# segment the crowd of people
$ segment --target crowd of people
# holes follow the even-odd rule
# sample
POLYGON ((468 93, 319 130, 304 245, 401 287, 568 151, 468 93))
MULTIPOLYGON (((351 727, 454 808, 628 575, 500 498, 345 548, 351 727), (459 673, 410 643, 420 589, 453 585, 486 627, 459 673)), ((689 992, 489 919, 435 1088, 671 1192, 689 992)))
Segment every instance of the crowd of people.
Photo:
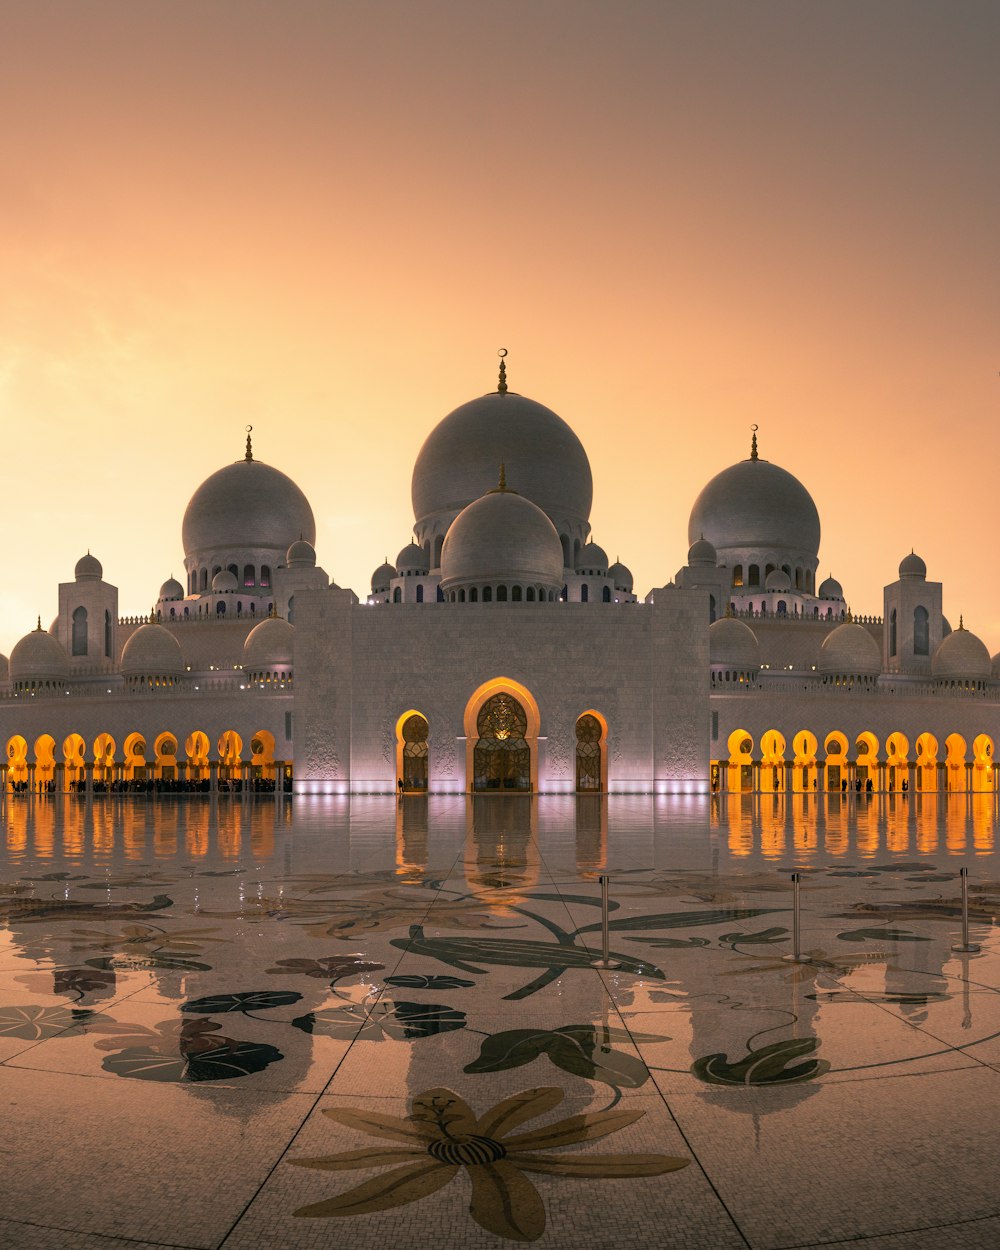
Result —
MULTIPOLYGON (((121 794, 128 795, 179 794, 190 795, 211 793, 210 779, 133 778, 108 781, 94 779, 91 790, 94 795, 121 794)), ((256 795, 277 793, 278 783, 274 778, 256 777, 250 780, 220 778, 217 787, 218 793, 231 794, 251 793, 256 795)), ((37 782, 33 788, 26 779, 11 781, 11 793, 18 794, 36 793, 53 795, 57 792, 55 779, 37 782)), ((87 790, 86 781, 69 781, 68 792, 84 796, 87 790)), ((291 778, 284 778, 281 791, 289 795, 292 791, 291 778)))

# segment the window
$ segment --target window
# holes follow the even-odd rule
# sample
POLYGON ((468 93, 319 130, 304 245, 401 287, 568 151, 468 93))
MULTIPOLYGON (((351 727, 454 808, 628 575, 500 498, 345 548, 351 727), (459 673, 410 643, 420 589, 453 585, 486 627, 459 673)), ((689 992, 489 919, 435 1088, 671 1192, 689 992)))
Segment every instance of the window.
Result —
POLYGON ((604 603, 610 603, 612 600, 611 587, 605 586, 602 593, 602 599, 604 603))
POLYGON ((583 583, 581 587, 581 602, 585 603, 589 601, 589 586, 587 583, 583 583))
POLYGON ((512 602, 522 602, 522 586, 513 586, 511 593, 511 598, 512 602))
POLYGON ((753 564, 748 567, 748 577, 747 582, 748 586, 753 587, 759 586, 760 582, 760 570, 759 565, 753 564))
POLYGON ((476 588, 472 588, 469 592, 469 602, 473 603, 478 601, 478 592, 476 588))
POLYGON ((717 618, 717 609, 716 600, 714 595, 710 595, 710 603, 709 607, 710 615, 710 624, 714 622, 717 618))
POLYGON ((236 564, 232 564, 228 566, 228 570, 236 580, 238 585, 239 579, 239 568, 236 564))
POLYGON ((392 595, 392 603, 401 603, 401 589, 398 587, 393 590, 392 595))
POLYGON ((105 657, 111 658, 113 654, 113 622, 110 611, 106 610, 104 615, 105 617, 105 657))
POLYGON ((208 572, 207 568, 202 568, 201 573, 201 592, 204 593, 207 591, 208 583, 208 572))
POLYGON ((269 588, 271 583, 271 571, 269 566, 263 565, 260 572, 260 586, 263 588, 269 588))
POLYGON ((418 584, 416 588, 416 602, 420 604, 424 603, 424 588, 422 584, 418 584))
POLYGON ((739 564, 734 566, 732 583, 734 587, 743 587, 743 569, 741 564, 739 564))
POLYGON ((576 722, 576 790, 581 791, 599 791, 602 787, 602 769, 601 748, 602 726, 593 714, 585 713, 576 722))
POLYGON ((526 593, 526 602, 535 602, 535 591, 534 587, 528 587, 526 593))
POLYGON ((482 594, 482 602, 492 602, 493 595, 491 587, 484 587, 482 594))
POLYGON ((897 652, 897 611, 894 607, 889 617, 889 656, 896 656, 897 652))
POLYGON ((915 655, 925 656, 929 655, 929 613, 923 606, 918 606, 914 612, 914 642, 913 647, 915 655))
MULTIPOLYGON (((440 603, 445 601, 445 597, 443 591, 439 585, 436 589, 436 601, 440 603)), ((462 591, 464 602, 464 590, 463 593, 462 591)))
POLYGON ((86 656, 88 652, 88 641, 87 612, 85 608, 81 606, 74 610, 72 617, 72 656, 86 656))
POLYGON ((256 585, 255 570, 253 564, 246 564, 244 568, 243 583, 245 587, 252 587, 256 585))

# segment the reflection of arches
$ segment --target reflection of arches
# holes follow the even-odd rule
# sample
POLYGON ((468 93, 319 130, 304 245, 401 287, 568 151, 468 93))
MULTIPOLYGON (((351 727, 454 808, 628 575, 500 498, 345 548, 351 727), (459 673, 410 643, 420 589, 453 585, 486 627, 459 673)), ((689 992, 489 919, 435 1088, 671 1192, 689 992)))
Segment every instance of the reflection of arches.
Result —
POLYGON ((185 752, 187 760, 187 776, 188 780, 203 781, 209 779, 209 739, 203 731, 195 731, 186 738, 185 745, 185 752))
POLYGON ((908 739, 901 732, 895 731, 886 739, 886 755, 887 787, 889 791, 902 791, 904 781, 908 782, 909 763, 908 759, 909 745, 908 739))
POLYGON ((157 737, 154 743, 154 775, 155 779, 175 780, 177 776, 177 739, 172 733, 164 732, 157 737))
POLYGON ((85 757, 86 743, 82 736, 77 733, 71 733, 65 739, 62 745, 62 750, 65 766, 65 782, 68 789, 78 786, 85 781, 85 757))
POLYGON ((817 785, 817 757, 818 741, 814 734, 806 730, 800 730, 793 738, 792 748, 794 756, 793 765, 793 791, 797 793, 805 793, 813 791, 817 785))
POLYGON ((994 744, 992 738, 985 734, 980 734, 974 740, 973 747, 972 790, 978 793, 992 792, 994 788, 994 744))
POLYGON ((7 772, 8 783, 12 786, 26 786, 28 779, 27 753, 28 747, 25 738, 20 735, 14 735, 8 740, 6 748, 7 772))
POLYGON ((242 764, 241 755, 243 744, 241 737, 235 730, 225 730, 218 740, 219 770, 219 779, 226 781, 234 780, 242 776, 242 764))
POLYGON ((35 779, 36 787, 40 790, 54 784, 55 772, 55 752, 56 744, 54 738, 49 734, 41 734, 34 743, 35 768, 35 779))
POLYGON ((581 715, 576 723, 576 790, 584 792, 607 791, 607 724, 603 716, 591 709, 581 715))
POLYGON ((403 789, 408 792, 427 792, 429 776, 429 727, 427 719, 419 711, 411 710, 400 715, 396 724, 396 783, 403 782, 403 789))
MULTIPOLYGON (((481 685, 473 694, 466 707, 464 722, 466 741, 466 776, 468 789, 538 790, 537 749, 540 720, 538 705, 530 691, 519 682, 505 677, 497 677, 481 685), (515 762, 522 767, 527 764, 527 785, 477 785, 477 753, 483 751, 480 763, 486 764, 486 754, 491 751, 498 752, 498 759, 492 767, 515 766, 514 758, 502 759, 504 755, 512 757, 520 750, 527 751, 527 761, 522 754, 515 762), (508 733, 506 738, 491 736, 481 742, 480 720, 485 706, 498 695, 507 695, 508 704, 495 704, 482 726, 492 733, 508 733), (520 740, 510 738, 511 730, 523 726, 523 736, 520 740)), ((524 772, 515 770, 508 778, 482 776, 483 781, 525 781, 524 772)))
POLYGON ((939 749, 937 739, 931 733, 923 733, 917 738, 916 745, 917 756, 915 773, 916 789, 922 792, 936 792, 938 788, 938 772, 937 757, 939 749))
POLYGON ((124 758, 122 768, 122 774, 125 780, 146 780, 147 770, 146 752, 147 746, 145 738, 139 733, 132 733, 125 740, 123 747, 124 758))
POLYGON ((254 733, 251 742, 251 779, 257 779, 274 780, 276 775, 275 770, 275 743, 273 735, 269 731, 259 730, 254 733))
POLYGON ((965 769, 967 745, 965 739, 957 733, 953 733, 945 739, 946 757, 945 763, 946 779, 946 788, 949 792, 962 791, 968 789, 965 769))
POLYGON ((842 792, 848 787, 848 761, 847 757, 848 745, 846 735, 839 731, 833 731, 826 736, 824 743, 824 752, 826 757, 825 778, 827 791, 842 792))
POLYGON ((753 740, 745 730, 737 729, 728 738, 729 762, 729 782, 728 787, 729 791, 749 792, 753 787, 752 764, 753 740))
POLYGON ((763 792, 783 792, 785 788, 785 754, 786 744, 785 739, 779 731, 771 729, 765 732, 761 739, 761 763, 757 787, 763 792))

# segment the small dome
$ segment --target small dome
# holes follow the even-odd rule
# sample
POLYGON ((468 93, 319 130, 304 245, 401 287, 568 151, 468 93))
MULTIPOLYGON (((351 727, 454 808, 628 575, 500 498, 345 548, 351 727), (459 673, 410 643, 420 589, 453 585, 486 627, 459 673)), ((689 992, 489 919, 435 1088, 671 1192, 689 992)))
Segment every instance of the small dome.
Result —
POLYGON ((68 677, 70 669, 70 658, 64 647, 56 638, 39 627, 16 643, 9 659, 9 677, 15 682, 47 680, 58 681, 68 677))
POLYGON ((0 683, 6 683, 9 679, 9 662, 8 657, 0 653, 0 683))
POLYGON ((394 566, 386 561, 376 569, 372 575, 371 588, 373 594, 384 593, 388 592, 392 579, 396 577, 396 570, 394 566))
POLYGON ((717 563, 717 552, 715 546, 702 536, 690 546, 687 559, 689 565, 694 564, 710 564, 714 567, 717 563))
POLYGON ((817 556, 820 540, 820 520, 813 500, 806 488, 789 472, 762 459, 751 458, 737 463, 719 473, 703 488, 692 508, 688 526, 689 541, 693 544, 699 536, 707 539, 718 549, 785 549, 817 556))
POLYGON ((286 553, 286 564, 289 568, 294 567, 316 567, 316 551, 312 544, 303 538, 299 538, 289 546, 286 553))
POLYGON ((401 576, 408 574, 415 575, 427 575, 429 571, 429 563, 427 555, 421 547, 414 543, 410 543, 399 552, 396 564, 396 572, 401 576))
POLYGON ((224 593, 235 592, 238 588, 238 584, 236 576, 229 570, 225 569, 216 574, 212 581, 212 593, 224 593))
POLYGON ((993 679, 1000 680, 1000 652, 999 652, 991 658, 991 671, 993 679))
POLYGON ((845 622, 832 630, 825 638, 820 648, 817 669, 822 674, 827 675, 876 677, 881 673, 882 659, 879 645, 865 627, 855 622, 845 622))
POLYGON ((172 577, 165 581, 162 585, 159 592, 159 601, 173 601, 183 599, 185 595, 185 590, 182 584, 172 577))
POLYGON ((843 601, 843 590, 841 584, 834 578, 830 576, 823 581, 819 587, 818 598, 823 599, 843 601))
POLYGON ((961 626, 942 640, 932 657, 931 664, 932 676, 936 679, 983 680, 992 676, 992 662, 986 645, 974 634, 961 626))
POLYGON ((122 651, 120 668, 123 676, 178 677, 185 671, 181 648, 173 634, 160 624, 149 623, 139 627, 127 640, 122 651))
POLYGON ((901 579, 909 577, 922 579, 926 577, 926 563, 912 551, 899 564, 898 572, 901 579))
POLYGON ((182 538, 186 557, 233 548, 243 550, 254 548, 276 549, 282 553, 300 536, 312 543, 315 539, 315 522, 309 502, 298 486, 283 473, 260 461, 246 459, 225 466, 206 479, 191 498, 183 517, 182 538))
POLYGON ((765 591, 787 591, 792 589, 791 581, 787 573, 781 569, 775 569, 767 575, 765 582, 765 591))
POLYGON ((760 667, 760 652, 758 640, 752 629, 745 623, 733 617, 722 617, 709 626, 710 660, 711 666, 742 671, 757 671, 760 667))
POLYGON ((250 631, 244 643, 243 658, 244 669, 247 673, 270 672, 276 670, 291 670, 293 659, 294 626, 286 620, 276 617, 263 620, 250 631))
POLYGON ((589 541, 581 550, 576 561, 576 571, 593 570, 595 574, 602 575, 607 574, 609 564, 607 554, 598 544, 589 541))
POLYGON ((74 574, 76 580, 99 579, 103 578, 103 568, 99 560, 89 552, 79 559, 75 567, 74 574))
POLYGON ((499 489, 490 492, 466 507, 450 526, 444 541, 441 558, 442 587, 459 582, 517 582, 541 585, 549 589, 561 588, 563 565, 562 546, 557 532, 546 514, 529 500, 511 490, 499 489))
POLYGON ((608 575, 613 581, 616 588, 626 593, 632 594, 633 588, 633 576, 631 570, 626 566, 617 560, 608 568, 608 575))

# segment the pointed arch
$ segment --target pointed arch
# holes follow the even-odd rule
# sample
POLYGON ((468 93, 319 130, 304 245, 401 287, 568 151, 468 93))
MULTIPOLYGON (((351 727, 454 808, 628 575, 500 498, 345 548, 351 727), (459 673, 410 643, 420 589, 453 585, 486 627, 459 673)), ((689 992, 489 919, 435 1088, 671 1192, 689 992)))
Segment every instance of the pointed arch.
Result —
POLYGON ((917 754, 916 765, 916 789, 921 792, 935 793, 938 789, 938 759, 939 745, 936 738, 933 734, 926 732, 918 736, 915 746, 917 754))
POLYGON ((727 744, 729 752, 729 767, 728 788, 730 792, 745 793, 751 791, 753 786, 753 757, 754 742, 752 736, 746 731, 738 729, 730 733, 727 744))
POLYGON ((597 791, 606 794, 608 789, 608 727, 606 718, 595 709, 591 708, 580 714, 576 722, 576 790, 587 792, 597 791))
POLYGON ((972 790, 978 793, 991 793, 995 788, 994 750, 995 746, 993 739, 988 734, 980 734, 974 740, 973 747, 972 790))
POLYGON ((963 791, 968 788, 966 773, 966 767, 967 743, 963 736, 957 733, 952 733, 945 739, 946 757, 945 763, 946 781, 946 789, 950 792, 963 791))
POLYGON ((480 739, 479 717, 487 702, 499 695, 506 695, 515 700, 523 712, 525 721, 524 741, 529 753, 530 792, 538 792, 538 737, 540 729, 540 715, 537 702, 532 694, 522 683, 508 677, 496 677, 480 685, 470 698, 465 708, 464 723, 466 742, 466 790, 474 789, 475 771, 475 751, 480 739))
POLYGON ((783 792, 785 788, 785 760, 786 742, 784 737, 778 730, 770 729, 763 734, 761 740, 761 763, 758 788, 766 792, 783 792))
POLYGON ((429 741, 430 731, 428 719, 423 713, 415 709, 409 709, 398 718, 395 727, 396 753, 396 789, 401 781, 404 792, 424 793, 428 790, 429 774, 429 741))
POLYGON ((807 730, 800 730, 794 735, 792 744, 793 756, 793 793, 809 793, 816 789, 818 777, 817 764, 818 741, 815 734, 807 730))

